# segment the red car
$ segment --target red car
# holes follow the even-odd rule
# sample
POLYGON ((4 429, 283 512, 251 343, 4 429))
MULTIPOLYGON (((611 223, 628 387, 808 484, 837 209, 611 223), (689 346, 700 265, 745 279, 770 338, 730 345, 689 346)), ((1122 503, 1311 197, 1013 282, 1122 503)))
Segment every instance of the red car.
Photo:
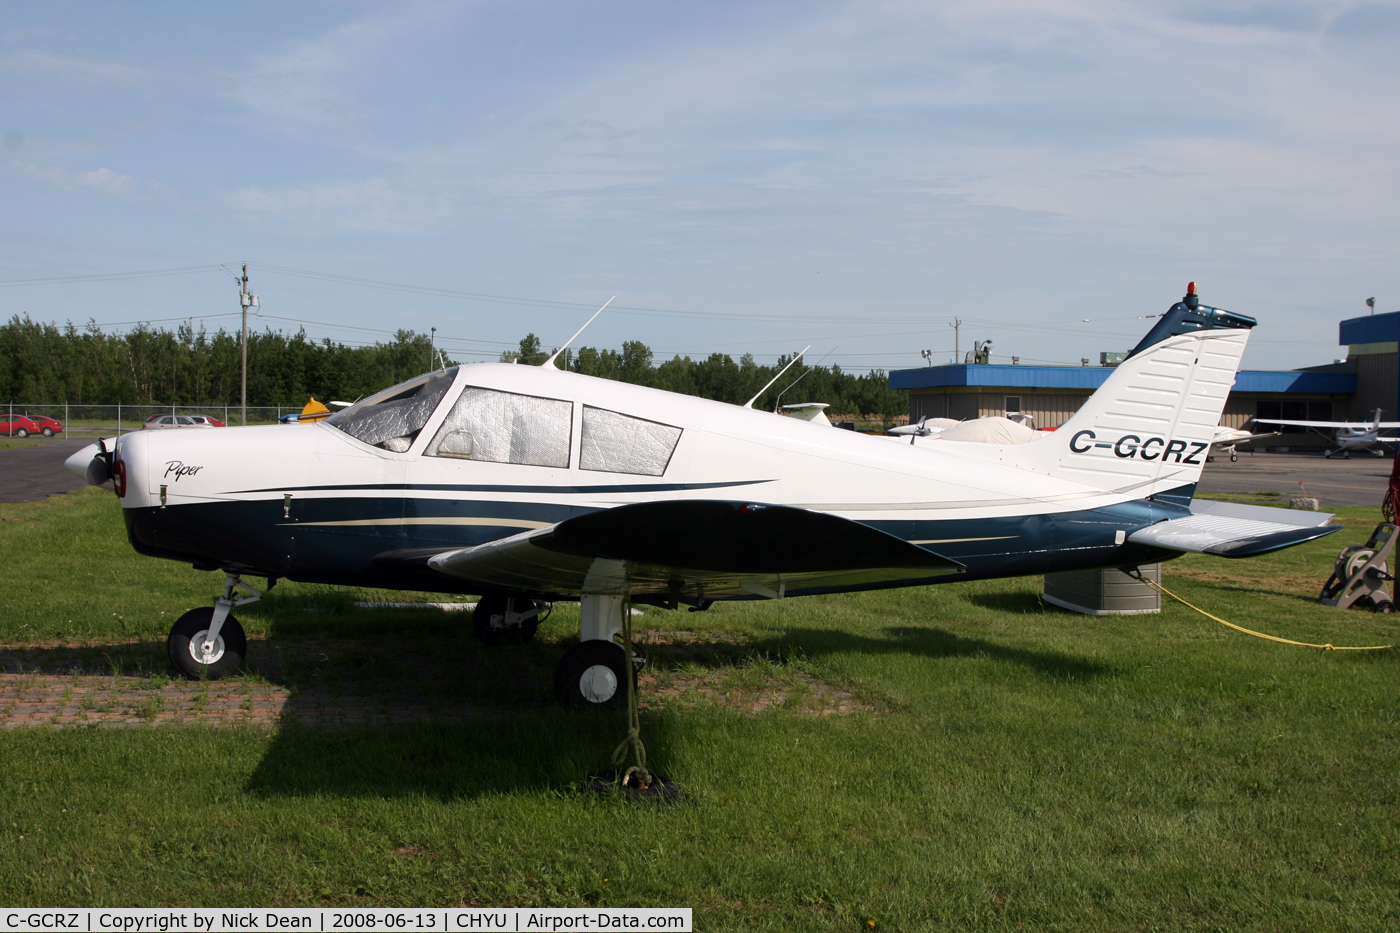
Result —
POLYGON ((25 417, 36 425, 39 432, 46 437, 52 437, 59 433, 63 432, 63 427, 62 423, 48 416, 36 415, 26 415, 25 417))
POLYGON ((10 415, 0 413, 0 434, 22 438, 34 433, 40 433, 41 429, 34 421, 22 415, 10 415))

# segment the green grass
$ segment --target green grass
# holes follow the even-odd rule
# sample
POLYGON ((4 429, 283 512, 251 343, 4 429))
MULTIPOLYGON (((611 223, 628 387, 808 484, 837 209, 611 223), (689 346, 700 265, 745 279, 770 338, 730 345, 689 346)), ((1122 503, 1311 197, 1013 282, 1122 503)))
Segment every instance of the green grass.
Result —
MULTIPOLYGON (((726 650, 687 664, 731 674, 736 690, 799 675, 850 690, 870 712, 820 717, 781 709, 754 715, 720 703, 659 704, 642 715, 651 764, 685 786, 680 807, 633 806, 583 791, 583 775, 606 765, 623 723, 543 705, 461 723, 322 731, 150 727, 0 732, 0 900, 7 904, 111 905, 480 904, 693 906, 701 930, 884 930, 1387 930, 1400 924, 1398 652, 1328 653, 1271 644, 1235 633, 1175 604, 1158 616, 1089 618, 1042 607, 1039 578, 716 607, 704 614, 648 612, 641 628, 722 636, 726 650)), ((172 617, 215 596, 220 579, 130 552, 111 493, 92 491, 0 509, 0 642, 80 641, 94 652, 125 641, 162 639, 172 617)), ((1234 623, 1304 641, 1367 644, 1400 643, 1400 619, 1325 609, 1314 601, 1340 547, 1366 539, 1376 510, 1341 509, 1346 530, 1323 541, 1247 562, 1191 556, 1164 565, 1166 586, 1234 623)), ((530 656, 556 657, 577 628, 577 609, 561 606, 534 646, 489 654, 459 631, 467 617, 437 612, 354 611, 347 593, 285 583, 239 614, 248 630, 284 643, 390 633, 547 681, 530 656)))

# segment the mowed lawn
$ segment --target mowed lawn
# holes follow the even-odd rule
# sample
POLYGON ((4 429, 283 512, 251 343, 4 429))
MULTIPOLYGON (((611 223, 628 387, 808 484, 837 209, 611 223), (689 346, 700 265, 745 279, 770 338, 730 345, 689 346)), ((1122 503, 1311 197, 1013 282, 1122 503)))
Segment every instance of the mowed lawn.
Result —
MULTIPOLYGON (((546 703, 485 705, 477 720, 325 730, 166 726, 17 729, 0 734, 0 901, 7 905, 643 905, 695 907, 696 930, 1371 930, 1400 929, 1400 651, 1328 652, 1277 645, 1236 633, 1172 603, 1158 616, 1090 618, 1042 607, 1040 577, 842 596, 717 605, 705 614, 649 610, 639 626, 731 646, 675 672, 729 685, 696 701, 654 702, 642 716, 651 763, 686 789, 680 806, 637 805, 584 791, 585 774, 604 767, 623 730, 622 717, 575 714, 546 703), (797 682, 850 693, 855 711, 821 716, 800 703, 753 712, 741 695, 771 682, 797 682)), ((212 602, 219 578, 131 552, 111 493, 89 490, 39 503, 0 506, 0 639, 7 645, 159 641, 181 611, 212 602)), ((1308 642, 1400 644, 1400 617, 1323 609, 1314 600, 1342 545, 1364 541, 1378 514, 1349 508, 1343 533, 1280 554, 1242 562, 1191 556, 1164 565, 1164 583, 1195 603, 1244 626, 1308 642)), ((562 606, 530 647, 488 651, 463 632, 468 615, 427 611, 390 614, 351 609, 348 594, 283 581, 264 601, 239 613, 249 633, 287 644, 387 632, 499 672, 519 662, 526 695, 546 696, 548 665, 577 635, 577 608, 562 606)))

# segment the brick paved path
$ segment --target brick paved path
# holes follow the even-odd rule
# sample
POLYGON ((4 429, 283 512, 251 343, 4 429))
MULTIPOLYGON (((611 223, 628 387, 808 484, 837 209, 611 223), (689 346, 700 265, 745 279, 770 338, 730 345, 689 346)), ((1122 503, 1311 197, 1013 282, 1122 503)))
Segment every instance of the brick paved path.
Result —
MULTIPOLYGON (((175 679, 161 642, 90 645, 47 644, 0 647, 0 728, 95 726, 132 727, 165 724, 248 725, 272 728, 295 724, 324 728, 358 725, 461 720, 499 716, 503 711, 549 707, 553 667, 562 649, 558 646, 534 644, 513 649, 488 650, 469 640, 447 644, 352 638, 275 643, 250 637, 244 675, 206 683, 175 679)), ((641 638, 653 658, 640 680, 643 707, 709 702, 747 714, 773 710, 820 716, 873 710, 850 695, 809 675, 786 671, 776 664, 764 672, 723 662, 743 650, 731 645, 720 651, 684 640, 691 632, 641 638), (678 672, 674 662, 709 659, 711 667, 678 672)))

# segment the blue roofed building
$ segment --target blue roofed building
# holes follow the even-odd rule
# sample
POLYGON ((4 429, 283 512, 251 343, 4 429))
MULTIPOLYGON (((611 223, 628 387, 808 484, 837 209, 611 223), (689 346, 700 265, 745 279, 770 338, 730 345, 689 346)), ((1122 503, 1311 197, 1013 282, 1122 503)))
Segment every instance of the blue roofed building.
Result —
MULTIPOLYGON (((1293 371, 1239 371, 1220 423, 1239 429, 1255 418, 1283 418, 1293 420, 1364 420, 1378 407, 1393 421, 1400 412, 1400 311, 1341 321, 1338 343, 1348 347, 1346 360, 1293 371)), ((992 415, 1031 419, 1039 429, 1061 426, 1112 373, 1111 365, 1070 367, 964 363, 891 371, 889 387, 910 392, 910 420, 933 417, 963 420, 992 415)), ((1322 449, 1326 444, 1322 437, 1296 429, 1256 442, 1258 448, 1322 449)))

